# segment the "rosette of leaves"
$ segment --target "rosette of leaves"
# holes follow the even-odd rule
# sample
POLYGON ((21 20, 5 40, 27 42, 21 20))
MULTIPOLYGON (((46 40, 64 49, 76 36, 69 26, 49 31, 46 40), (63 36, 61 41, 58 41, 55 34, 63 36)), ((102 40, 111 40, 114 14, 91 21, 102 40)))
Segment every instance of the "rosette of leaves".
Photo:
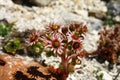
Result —
POLYGON ((98 55, 98 59, 101 60, 105 61, 106 60, 110 62, 111 64, 115 64, 118 63, 118 57, 120 54, 120 24, 118 24, 114 25, 114 28, 112 29, 107 30, 105 27, 104 30, 100 32, 100 37, 101 35, 100 39, 100 43, 97 51, 96 52, 98 55))
POLYGON ((16 39, 12 39, 8 40, 4 47, 5 51, 14 55, 18 49, 19 50, 22 49, 22 45, 20 39, 18 38, 14 38, 16 39))
POLYGON ((0 23, 0 34, 2 37, 6 37, 4 36, 8 35, 8 33, 12 30, 12 26, 9 24, 8 23, 6 20, 1 20, 0 23))
POLYGON ((29 54, 28 55, 32 56, 36 56, 36 57, 40 55, 44 48, 43 44, 40 42, 36 42, 36 43, 28 47, 28 52, 29 54))

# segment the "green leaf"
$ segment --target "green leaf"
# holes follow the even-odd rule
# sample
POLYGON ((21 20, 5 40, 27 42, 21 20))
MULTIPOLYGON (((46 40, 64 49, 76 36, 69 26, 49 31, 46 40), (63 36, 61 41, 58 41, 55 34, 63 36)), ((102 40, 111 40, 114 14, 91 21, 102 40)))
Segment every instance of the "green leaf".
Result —
POLYGON ((38 42, 37 41, 36 46, 38 46, 42 51, 44 48, 44 47, 42 43, 38 42))
POLYGON ((3 24, 0 24, 0 35, 4 37, 4 36, 8 35, 8 34, 12 28, 12 26, 3 24))
POLYGON ((103 80, 103 74, 100 74, 100 77, 99 75, 97 80, 103 80))
POLYGON ((49 57, 50 57, 54 54, 53 53, 52 51, 48 51, 47 53, 46 51, 46 56, 49 57))
POLYGON ((15 52, 20 49, 22 48, 22 46, 20 41, 17 37, 16 39, 12 39, 8 41, 4 47, 6 51, 11 53, 15 52))

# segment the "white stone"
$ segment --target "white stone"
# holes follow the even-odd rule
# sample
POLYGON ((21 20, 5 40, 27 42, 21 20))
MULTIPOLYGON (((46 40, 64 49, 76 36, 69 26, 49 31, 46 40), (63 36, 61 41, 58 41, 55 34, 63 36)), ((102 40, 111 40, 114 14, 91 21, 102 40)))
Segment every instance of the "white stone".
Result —
POLYGON ((107 72, 103 71, 99 71, 101 72, 98 72, 98 76, 99 75, 103 74, 103 80, 113 80, 112 77, 113 76, 110 76, 107 72))
POLYGON ((75 10, 76 13, 80 15, 84 18, 87 19, 88 17, 88 11, 86 10, 75 10))
POLYGON ((43 60, 45 60, 45 64, 55 66, 53 67, 58 68, 61 61, 60 57, 56 57, 50 56, 52 57, 46 57, 46 55, 44 51, 41 55, 43 60))
POLYGON ((33 2, 39 6, 43 5, 47 5, 51 0, 31 0, 31 2, 33 2))
POLYGON ((65 6, 63 7, 70 11, 75 11, 75 12, 79 13, 79 10, 87 10, 88 12, 91 11, 89 12, 94 12, 95 14, 100 13, 105 13, 107 10, 107 6, 106 8, 105 3, 100 0, 59 0, 55 1, 50 1, 52 2, 48 5, 52 6, 51 5, 54 7, 59 7, 60 5, 65 6), (73 6, 75 7, 72 7, 73 6), (78 9, 78 12, 77 11, 78 9))
POLYGON ((93 51, 97 50, 98 44, 97 43, 100 37, 98 34, 98 32, 94 30, 95 31, 92 31, 86 34, 85 38, 83 42, 83 47, 88 53, 95 52, 93 51))
POLYGON ((120 16, 117 16, 113 18, 115 19, 113 20, 120 21, 120 16))

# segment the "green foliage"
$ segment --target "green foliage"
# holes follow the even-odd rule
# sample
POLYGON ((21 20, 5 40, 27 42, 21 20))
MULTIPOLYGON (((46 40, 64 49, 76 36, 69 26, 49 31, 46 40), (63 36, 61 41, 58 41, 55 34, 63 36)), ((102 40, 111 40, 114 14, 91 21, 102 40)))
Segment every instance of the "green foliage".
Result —
POLYGON ((7 52, 12 53, 12 54, 16 53, 16 51, 22 48, 22 46, 20 41, 17 37, 16 39, 12 39, 8 41, 4 47, 4 48, 6 51, 7 52))
POLYGON ((97 79, 98 80, 103 80, 103 74, 100 74, 97 79))
POLYGON ((0 36, 4 37, 4 36, 8 35, 8 34, 12 28, 13 27, 7 24, 0 24, 0 36))
POLYGON ((111 26, 115 24, 120 24, 120 21, 117 21, 112 18, 106 17, 104 23, 104 25, 108 25, 111 26))
POLYGON ((108 15, 104 18, 103 22, 104 20, 104 25, 108 25, 111 26, 116 24, 120 24, 120 21, 117 21, 113 18, 116 16, 114 16, 109 12, 107 12, 106 15, 108 15))
POLYGON ((52 56, 57 57, 57 54, 52 51, 47 51, 46 54, 47 57, 51 57, 52 56))
POLYGON ((44 48, 43 44, 39 42, 36 42, 36 43, 29 47, 29 51, 30 51, 32 55, 36 56, 40 55, 44 48))
POLYGON ((51 57, 53 55, 53 51, 48 51, 47 53, 46 51, 46 56, 49 57, 51 57))

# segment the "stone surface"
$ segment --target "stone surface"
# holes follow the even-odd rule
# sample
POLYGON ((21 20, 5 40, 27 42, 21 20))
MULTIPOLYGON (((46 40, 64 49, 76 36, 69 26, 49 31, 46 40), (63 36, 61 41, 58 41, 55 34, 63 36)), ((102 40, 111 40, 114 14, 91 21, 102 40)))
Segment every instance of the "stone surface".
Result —
MULTIPOLYGON (((26 69, 30 67, 31 66, 35 66, 40 68, 36 69, 41 72, 42 72, 43 75, 50 75, 50 73, 49 73, 47 68, 45 67, 44 67, 38 63, 31 60, 32 59, 26 59, 28 58, 24 59, 26 58, 22 59, 19 57, 20 58, 16 57, 16 58, 12 56, 5 54, 1 55, 1 52, 0 54, 0 60, 6 61, 4 62, 7 64, 3 65, 0 65, 0 80, 14 80, 14 76, 13 78, 15 72, 16 74, 16 71, 20 71, 24 73, 22 74, 29 76, 27 77, 32 78, 30 74, 26 72, 28 70, 26 69)), ((43 78, 41 74, 41 77, 37 77, 36 80, 42 80, 42 78, 45 79, 44 76, 43 78)))
POLYGON ((116 1, 112 1, 107 4, 109 11, 112 15, 117 16, 115 15, 120 15, 120 0, 116 1))
MULTIPOLYGON (((98 26, 102 25, 101 21, 100 20, 93 17, 89 17, 89 12, 94 11, 91 13, 95 13, 95 14, 100 13, 104 13, 108 10, 107 9, 104 2, 102 2, 99 0, 98 1, 90 0, 90 2, 89 4, 88 2, 89 0, 81 0, 81 2, 78 1, 80 0, 72 0, 74 1, 67 0, 63 0, 51 1, 48 6, 42 7, 34 7, 34 6, 30 8, 30 7, 18 5, 13 3, 11 0, 8 0, 6 3, 6 0, 1 0, 0 3, 0 19, 8 19, 6 20, 10 23, 14 23, 16 28, 18 28, 19 31, 23 31, 27 29, 34 29, 32 28, 39 29, 43 29, 44 25, 45 25, 51 22, 57 22, 61 24, 65 24, 69 22, 83 22, 89 24, 88 26, 90 27, 94 25, 94 26, 98 26), (98 23, 97 24, 95 23, 96 21, 98 23), (89 5, 89 7, 86 6, 89 5), (99 22, 100 22, 99 25, 98 22, 99 22), (83 6, 80 5, 82 4, 83 6), (105 11, 104 9, 105 7, 105 11), (94 5, 95 4, 97 5, 94 5), (89 8, 90 7, 92 8, 89 8)), ((48 0, 39 0, 42 1, 50 1, 48 0)), ((101 14, 97 14, 99 15, 101 14)))
POLYGON ((84 50, 85 50, 89 53, 91 53, 97 50, 99 44, 98 43, 99 38, 100 40, 100 36, 99 36, 97 31, 94 30, 94 31, 87 33, 83 42, 83 46, 84 50))
POLYGON ((103 78, 101 79, 106 80, 113 80, 111 76, 106 72, 104 71, 100 71, 99 73, 98 71, 98 75, 99 77, 102 73, 103 74, 103 78))
POLYGON ((30 0, 30 2, 34 2, 36 5, 40 6, 44 6, 49 4, 52 0, 30 0))

